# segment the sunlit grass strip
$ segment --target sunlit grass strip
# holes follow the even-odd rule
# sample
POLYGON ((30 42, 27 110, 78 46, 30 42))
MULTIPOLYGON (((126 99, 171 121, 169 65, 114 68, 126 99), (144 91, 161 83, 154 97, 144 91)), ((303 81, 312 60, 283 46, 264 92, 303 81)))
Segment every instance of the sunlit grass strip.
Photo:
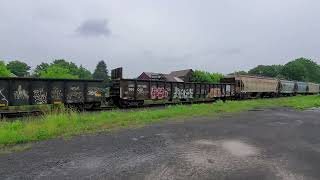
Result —
POLYGON ((0 146, 18 144, 43 140, 59 137, 63 137, 89 133, 93 133, 112 130, 120 128, 137 127, 146 125, 152 123, 171 119, 198 116, 208 116, 217 115, 223 113, 238 112, 248 110, 255 108, 268 107, 282 107, 286 106, 301 109, 313 107, 320 107, 320 96, 298 96, 297 97, 270 99, 263 99, 240 101, 229 101, 225 103, 221 102, 210 104, 181 105, 173 106, 163 109, 149 109, 138 111, 131 111, 127 112, 121 111, 114 111, 91 113, 80 113, 63 111, 59 113, 53 113, 38 117, 31 117, 12 122, 0 122, 0 146))

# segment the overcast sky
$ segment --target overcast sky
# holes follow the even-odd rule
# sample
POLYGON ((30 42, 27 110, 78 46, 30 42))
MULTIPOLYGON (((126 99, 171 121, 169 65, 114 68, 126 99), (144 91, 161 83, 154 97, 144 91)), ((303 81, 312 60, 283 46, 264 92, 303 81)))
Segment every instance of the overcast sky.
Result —
POLYGON ((127 77, 133 77, 138 75, 143 71, 167 72, 178 69, 191 68, 224 73, 228 73, 237 70, 247 70, 259 64, 281 64, 298 57, 308 57, 320 63, 320 0, 203 0, 199 1, 191 0, 68 0, 1 0, 0 7, 0 58, 8 61, 17 59, 25 61, 33 67, 43 61, 47 62, 62 58, 69 60, 93 70, 98 60, 105 60, 110 68, 122 66, 127 77))

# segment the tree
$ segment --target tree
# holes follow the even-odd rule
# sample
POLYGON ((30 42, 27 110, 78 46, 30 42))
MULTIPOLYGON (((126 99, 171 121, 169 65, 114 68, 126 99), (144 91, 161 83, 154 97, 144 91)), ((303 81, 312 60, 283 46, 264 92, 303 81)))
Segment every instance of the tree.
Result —
MULTIPOLYGON (((64 71, 62 72, 66 73, 65 69, 69 70, 66 72, 70 75, 72 76, 69 76, 75 78, 88 79, 92 79, 92 75, 90 71, 85 68, 84 68, 81 64, 79 68, 75 63, 71 62, 67 62, 67 61, 63 59, 58 59, 60 60, 55 60, 51 63, 50 64, 46 63, 42 63, 35 68, 33 76, 36 77, 43 77, 43 74, 47 74, 45 75, 48 76, 52 75, 52 78, 56 78, 56 75, 48 73, 44 73, 49 70, 48 69, 52 72, 52 69, 53 69, 56 70, 60 68, 56 68, 58 67, 62 67, 60 69, 64 69, 64 71), (53 68, 51 69, 52 66, 54 66, 53 68)), ((63 77, 67 78, 67 77, 64 73, 63 77)))
POLYGON ((50 66, 44 71, 40 72, 40 77, 43 78, 54 78, 65 79, 63 78, 70 79, 78 79, 79 77, 71 74, 69 69, 56 64, 50 66))
POLYGON ((30 66, 29 67, 26 63, 16 60, 14 61, 12 61, 7 64, 7 69, 11 71, 14 74, 19 77, 24 77, 29 75, 29 70, 31 69, 30 66))
POLYGON ((248 72, 244 71, 236 71, 234 72, 227 75, 248 75, 248 72))
POLYGON ((92 75, 90 71, 85 68, 81 65, 79 66, 81 67, 79 67, 77 75, 80 77, 78 78, 85 79, 92 79, 92 75))
POLYGON ((192 75, 192 78, 191 78, 193 82, 199 82, 214 83, 218 83, 224 76, 222 74, 216 73, 210 73, 205 71, 199 70, 195 70, 192 75))
POLYGON ((0 77, 10 77, 11 75, 11 74, 10 70, 8 70, 4 62, 2 61, 0 61, 0 77))
POLYGON ((97 65, 95 70, 93 74, 93 78, 96 79, 102 79, 106 81, 109 81, 109 77, 106 63, 104 61, 100 61, 97 65))
POLYGON ((315 82, 319 83, 320 81, 320 66, 312 60, 304 58, 299 58, 284 65, 283 70, 282 68, 281 74, 287 79, 291 80, 304 81, 315 82))
POLYGON ((283 67, 282 65, 258 65, 258 66, 250 70, 249 71, 248 73, 252 75, 266 76, 269 77, 275 77, 279 76, 283 67))
POLYGON ((37 65, 34 71, 32 76, 36 77, 40 77, 40 73, 47 70, 49 66, 49 64, 47 63, 43 63, 43 62, 39 65, 37 65))
POLYGON ((63 67, 69 69, 69 72, 70 74, 78 76, 79 75, 78 72, 79 68, 78 67, 75 63, 71 62, 67 62, 66 60, 62 59, 57 59, 59 60, 54 60, 52 64, 53 65, 57 65, 61 67, 63 67))

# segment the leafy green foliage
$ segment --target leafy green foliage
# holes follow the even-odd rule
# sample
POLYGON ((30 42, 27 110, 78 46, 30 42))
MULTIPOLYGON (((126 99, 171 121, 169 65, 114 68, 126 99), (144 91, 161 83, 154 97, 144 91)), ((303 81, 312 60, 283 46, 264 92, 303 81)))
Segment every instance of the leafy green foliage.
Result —
POLYGON ((37 65, 34 71, 33 76, 36 77, 40 77, 41 72, 46 71, 49 67, 50 65, 47 63, 42 62, 41 64, 37 65))
POLYGON ((46 63, 42 63, 35 68, 34 75, 35 77, 50 78, 65 78, 80 79, 78 78, 85 79, 92 79, 92 75, 90 71, 85 68, 81 65, 78 67, 75 63, 71 62, 67 62, 66 60, 60 59, 59 60, 55 60, 50 64, 46 63))
POLYGON ((11 75, 11 74, 10 70, 8 70, 4 62, 2 61, 0 61, 0 77, 10 77, 11 75))
POLYGON ((280 75, 278 74, 280 74, 283 67, 282 65, 260 65, 250 70, 248 73, 252 75, 266 76, 269 77, 276 77, 280 75))
POLYGON ((25 63, 17 60, 14 61, 12 61, 7 64, 7 69, 11 71, 14 74, 19 77, 24 77, 29 75, 29 73, 30 69, 32 68, 25 63))
POLYGON ((199 82, 214 83, 218 83, 224 76, 222 74, 216 73, 210 73, 205 71, 197 70, 193 72, 191 80, 194 82, 199 82))
POLYGON ((283 76, 290 80, 307 81, 320 83, 320 66, 312 60, 304 58, 300 58, 286 64, 282 70, 282 72, 283 76))
POLYGON ((227 75, 248 75, 248 72, 244 71, 236 71, 234 72, 227 75))
POLYGON ((104 61, 100 61, 97 65, 95 70, 93 74, 93 78, 96 79, 102 79, 106 81, 109 81, 109 78, 107 66, 105 62, 104 61))
POLYGON ((284 65, 260 65, 254 68, 249 71, 249 74, 256 75, 272 77, 288 79, 289 80, 312 82, 320 83, 320 66, 315 62, 309 59, 304 58, 300 58, 295 60, 291 61, 284 65))
POLYGON ((41 71, 40 73, 40 77, 45 78, 58 78, 63 79, 61 78, 72 79, 78 79, 79 77, 79 76, 71 74, 69 69, 58 65, 56 64, 52 64, 54 65, 50 65, 45 71, 41 71))

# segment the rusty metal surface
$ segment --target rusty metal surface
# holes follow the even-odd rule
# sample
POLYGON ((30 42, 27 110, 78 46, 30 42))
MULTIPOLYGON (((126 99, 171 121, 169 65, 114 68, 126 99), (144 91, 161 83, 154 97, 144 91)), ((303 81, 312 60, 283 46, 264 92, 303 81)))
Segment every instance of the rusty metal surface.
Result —
POLYGON ((61 79, 57 79, 15 78, 0 78, 0 108, 4 109, 10 106, 40 105, 47 104, 72 103, 81 103, 100 102, 103 94, 103 84, 101 80, 79 80, 61 79))
MULTIPOLYGON (((124 79, 116 81, 116 84, 120 83, 120 88, 116 88, 115 91, 119 91, 120 97, 121 99, 130 100, 148 100, 159 101, 157 100, 166 101, 194 101, 199 99, 210 100, 215 98, 228 97, 234 95, 234 84, 219 84, 197 83, 190 83, 172 82, 148 80, 124 79)), ((112 92, 112 94, 117 94, 116 92, 112 92)))

